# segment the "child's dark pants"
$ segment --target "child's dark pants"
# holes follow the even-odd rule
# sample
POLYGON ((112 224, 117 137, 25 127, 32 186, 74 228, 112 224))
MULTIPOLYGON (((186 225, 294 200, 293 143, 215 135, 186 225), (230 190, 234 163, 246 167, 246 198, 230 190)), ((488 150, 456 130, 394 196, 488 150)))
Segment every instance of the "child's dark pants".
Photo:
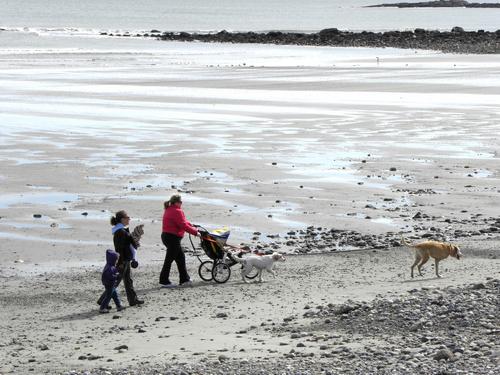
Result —
POLYGON ((100 309, 102 310, 106 309, 111 299, 115 302, 116 306, 117 307, 121 307, 121 303, 119 299, 117 291, 115 286, 111 285, 112 286, 105 286, 105 291, 103 295, 104 297, 101 302, 100 309))

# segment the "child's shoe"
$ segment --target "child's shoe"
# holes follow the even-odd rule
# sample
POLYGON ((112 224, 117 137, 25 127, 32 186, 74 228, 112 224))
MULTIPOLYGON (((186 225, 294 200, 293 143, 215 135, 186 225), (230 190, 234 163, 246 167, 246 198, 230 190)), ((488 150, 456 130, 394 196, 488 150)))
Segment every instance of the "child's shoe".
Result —
POLYGON ((118 312, 122 311, 127 307, 123 306, 117 306, 117 310, 118 312))
POLYGON ((103 314, 111 312, 107 309, 101 309, 100 308, 99 313, 103 314))

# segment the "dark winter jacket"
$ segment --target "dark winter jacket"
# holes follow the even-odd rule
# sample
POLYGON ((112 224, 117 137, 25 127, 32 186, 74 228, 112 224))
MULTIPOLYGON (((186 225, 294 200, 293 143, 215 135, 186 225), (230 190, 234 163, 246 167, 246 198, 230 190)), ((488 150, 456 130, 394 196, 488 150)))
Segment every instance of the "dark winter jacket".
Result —
POLYGON ((138 248, 138 244, 134 240, 129 231, 123 224, 119 223, 112 228, 113 239, 115 250, 120 256, 119 263, 123 263, 127 261, 131 261, 133 259, 133 255, 130 248, 131 244, 134 248, 138 248))
POLYGON ((108 286, 114 286, 118 278, 119 272, 115 265, 119 255, 118 253, 112 250, 108 249, 106 252, 106 264, 103 270, 102 275, 102 281, 103 285, 108 286))

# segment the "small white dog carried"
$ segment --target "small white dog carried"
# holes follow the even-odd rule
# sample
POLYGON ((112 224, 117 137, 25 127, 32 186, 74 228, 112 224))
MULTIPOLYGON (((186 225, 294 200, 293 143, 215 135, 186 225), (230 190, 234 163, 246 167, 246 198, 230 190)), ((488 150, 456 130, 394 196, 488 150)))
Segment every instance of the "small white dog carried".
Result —
POLYGON ((285 257, 281 254, 277 252, 272 253, 274 254, 264 255, 253 255, 243 258, 239 258, 235 256, 233 258, 236 262, 241 263, 243 267, 241 271, 242 278, 245 283, 248 283, 246 276, 250 273, 253 268, 257 269, 259 273, 259 282, 262 282, 262 271, 265 270, 273 275, 273 277, 277 277, 276 276, 273 270, 274 262, 279 261, 286 261, 285 257))

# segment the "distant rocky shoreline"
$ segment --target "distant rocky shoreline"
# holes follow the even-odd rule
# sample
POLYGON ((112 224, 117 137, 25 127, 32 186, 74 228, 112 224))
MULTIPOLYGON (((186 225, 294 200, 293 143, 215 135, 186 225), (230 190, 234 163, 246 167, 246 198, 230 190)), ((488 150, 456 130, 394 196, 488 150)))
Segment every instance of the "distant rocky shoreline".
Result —
POLYGON ((380 4, 376 5, 366 6, 367 8, 382 7, 412 8, 425 8, 430 7, 434 8, 441 7, 452 7, 475 8, 500 8, 500 3, 469 3, 468 1, 460 0, 437 0, 435 1, 429 1, 413 3, 404 2, 396 3, 388 3, 380 4))
POLYGON ((359 32, 342 31, 336 28, 325 29, 315 33, 302 33, 273 31, 265 33, 247 32, 229 32, 225 30, 215 33, 162 32, 158 30, 152 30, 148 33, 140 34, 113 34, 104 32, 100 35, 138 37, 151 37, 166 41, 190 41, 228 43, 246 43, 288 45, 350 47, 360 47, 383 48, 388 47, 406 49, 436 50, 450 53, 473 54, 495 54, 500 53, 500 29, 493 32, 481 30, 475 31, 466 31, 460 27, 455 27, 450 31, 427 30, 419 28, 412 31, 398 31, 376 32, 365 31, 359 32))

